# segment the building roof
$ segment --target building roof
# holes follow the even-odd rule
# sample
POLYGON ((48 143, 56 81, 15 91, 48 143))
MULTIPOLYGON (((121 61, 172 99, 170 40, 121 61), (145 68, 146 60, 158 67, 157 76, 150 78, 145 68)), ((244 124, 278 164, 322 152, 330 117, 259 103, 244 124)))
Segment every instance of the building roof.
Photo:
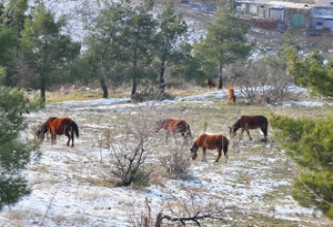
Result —
MULTIPOLYGON (((255 0, 236 0, 236 2, 242 3, 246 3, 259 4, 268 5, 275 8, 293 8, 302 9, 311 8, 316 5, 314 4, 302 3, 298 3, 282 1, 273 1, 255 0)), ((333 1, 333 0, 329 0, 332 1, 333 1)))
POLYGON ((309 9, 313 7, 314 5, 315 4, 299 3, 288 2, 276 1, 268 1, 266 4, 270 6, 273 6, 279 8, 279 7, 284 8, 290 8, 303 9, 307 9, 307 8, 309 9))

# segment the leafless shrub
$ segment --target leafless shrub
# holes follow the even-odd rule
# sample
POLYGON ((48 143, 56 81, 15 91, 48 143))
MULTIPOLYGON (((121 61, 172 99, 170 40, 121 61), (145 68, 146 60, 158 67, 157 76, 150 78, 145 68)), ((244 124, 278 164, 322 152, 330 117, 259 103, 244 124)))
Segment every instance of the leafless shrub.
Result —
POLYGON ((144 146, 149 143, 147 142, 152 133, 152 124, 149 119, 149 114, 143 111, 139 111, 136 116, 132 116, 130 120, 124 124, 124 129, 125 135, 119 135, 112 138, 113 139, 108 138, 109 142, 109 149, 111 153, 112 160, 112 164, 111 171, 115 176, 121 179, 120 185, 127 186, 136 181, 140 184, 146 185, 149 180, 149 172, 144 166, 146 160, 149 153, 149 146, 144 146), (113 142, 117 140, 117 143, 113 142))
MULTIPOLYGON (((179 199, 175 198, 172 202, 167 203, 166 208, 166 212, 162 210, 156 214, 149 203, 149 201, 146 197, 145 202, 145 212, 141 213, 140 220, 136 222, 137 226, 150 227, 158 227, 166 225, 174 225, 171 223, 176 223, 179 225, 186 226, 187 223, 193 223, 197 225, 197 226, 201 226, 203 220, 210 220, 210 223, 219 225, 223 224, 227 224, 228 222, 224 216, 226 216, 226 213, 231 211, 241 213, 241 212, 237 207, 233 206, 226 206, 222 200, 222 205, 219 204, 220 201, 212 202, 203 202, 199 193, 195 193, 191 190, 183 186, 182 188, 186 193, 187 195, 185 199, 179 199)), ((134 220, 132 217, 132 221, 134 220)))
POLYGON ((280 65, 278 61, 270 59, 261 59, 257 61, 249 63, 245 66, 233 70, 232 75, 233 73, 232 81, 235 86, 239 87, 241 95, 251 104, 262 103, 273 103, 283 101, 287 99, 295 99, 296 95, 290 89, 290 84, 292 83, 292 79, 287 73, 285 68, 280 65))
POLYGON ((182 145, 181 147, 177 146, 171 146, 165 154, 161 154, 159 158, 159 160, 164 170, 168 173, 171 178, 181 178, 181 179, 185 178, 189 176, 189 169, 191 165, 191 163, 189 153, 189 148, 187 151, 182 145))

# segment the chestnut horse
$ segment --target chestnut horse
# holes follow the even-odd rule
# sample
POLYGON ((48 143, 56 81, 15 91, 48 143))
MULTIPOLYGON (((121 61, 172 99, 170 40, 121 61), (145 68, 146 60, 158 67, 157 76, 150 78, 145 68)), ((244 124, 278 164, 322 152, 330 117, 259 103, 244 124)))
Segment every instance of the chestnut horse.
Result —
POLYGON ((226 159, 225 162, 227 162, 228 157, 227 153, 228 151, 229 141, 226 137, 221 134, 214 134, 210 135, 204 133, 204 134, 200 135, 194 142, 191 149, 191 156, 194 161, 197 157, 197 149, 202 148, 203 153, 203 157, 202 161, 207 161, 206 156, 206 151, 207 149, 212 150, 216 149, 218 150, 218 154, 217 158, 214 162, 218 162, 222 154, 222 149, 226 159))
POLYGON ((236 98, 234 93, 234 89, 230 86, 228 88, 228 99, 227 103, 230 104, 230 103, 234 103, 236 102, 236 98))
POLYGON ((241 135, 243 134, 244 130, 246 131, 250 139, 251 141, 252 139, 252 138, 249 132, 249 129, 256 129, 260 128, 264 135, 264 137, 263 141, 266 141, 267 139, 267 133, 268 125, 268 121, 266 117, 261 115, 242 115, 240 119, 236 121, 232 127, 229 127, 230 135, 232 138, 236 135, 236 131, 240 128, 241 128, 241 135))
POLYGON ((37 130, 37 135, 40 140, 43 141, 45 133, 49 132, 51 135, 51 143, 54 144, 56 139, 56 135, 61 135, 65 134, 68 138, 67 146, 69 146, 70 140, 72 140, 72 147, 74 147, 74 132, 78 138, 79 136, 79 132, 78 125, 70 118, 64 118, 50 117, 46 122, 41 125, 39 130, 37 130))
POLYGON ((155 127, 155 131, 156 133, 160 131, 163 128, 166 132, 166 140, 168 141, 169 134, 170 134, 171 132, 175 139, 175 134, 178 133, 180 133, 184 139, 187 139, 188 137, 192 138, 192 136, 189 124, 186 121, 182 120, 169 119, 165 119, 157 122, 156 121, 155 127))

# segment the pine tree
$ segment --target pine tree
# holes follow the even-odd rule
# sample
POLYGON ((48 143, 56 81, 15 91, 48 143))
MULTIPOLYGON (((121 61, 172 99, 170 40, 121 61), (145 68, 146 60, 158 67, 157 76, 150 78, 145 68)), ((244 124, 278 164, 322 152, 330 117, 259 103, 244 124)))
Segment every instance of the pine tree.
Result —
POLYGON ((219 79, 218 89, 222 89, 223 83, 223 70, 225 66, 239 59, 243 59, 247 57, 252 49, 252 45, 248 44, 246 38, 246 34, 250 26, 248 26, 235 17, 232 11, 232 6, 228 5, 219 6, 217 12, 216 12, 214 21, 208 25, 207 34, 203 41, 195 46, 195 53, 202 61, 203 66, 209 69, 214 69, 214 72, 210 72, 218 75, 219 79))
POLYGON ((323 212, 328 217, 333 219, 333 171, 332 167, 333 159, 333 133, 332 129, 333 125, 333 118, 328 118, 323 120, 303 119, 292 119, 288 117, 280 116, 274 116, 270 122, 275 131, 275 137, 283 148, 287 149, 287 153, 303 168, 302 171, 295 180, 294 185, 293 197, 300 202, 301 205, 308 207, 315 206, 323 212))
POLYGON ((153 56, 156 54, 155 49, 156 51, 155 44, 156 38, 155 36, 156 32, 155 30, 157 23, 153 16, 149 12, 150 7, 143 6, 133 7, 131 16, 126 23, 123 31, 120 37, 120 50, 124 58, 123 61, 127 63, 132 77, 132 88, 131 95, 135 95, 137 91, 137 87, 139 78, 144 76, 145 72, 144 69, 151 64, 153 56))
POLYGON ((31 19, 30 17, 25 20, 25 27, 23 32, 22 43, 24 56, 30 67, 39 77, 41 96, 43 102, 45 102, 45 94, 47 86, 50 86, 50 80, 55 73, 60 74, 60 71, 65 69, 66 66, 79 54, 80 48, 80 44, 72 42, 69 36, 60 34, 60 30, 63 25, 62 19, 57 22, 54 21, 54 17, 51 12, 46 10, 43 4, 39 4, 33 12, 31 19))
POLYGON ((122 33, 126 22, 131 17, 131 9, 119 3, 112 3, 100 11, 98 17, 97 17, 95 26, 91 27, 92 26, 87 27, 90 33, 85 40, 85 42, 88 48, 84 55, 84 59, 90 64, 90 75, 95 80, 99 80, 103 91, 103 98, 108 98, 108 93, 107 80, 113 80, 119 83, 128 79, 124 77, 120 78, 119 74, 124 71, 125 66, 122 53, 120 49, 120 37, 122 33), (117 70, 120 65, 124 68, 121 70, 117 70))
POLYGON ((28 195, 31 191, 26 180, 21 174, 22 171, 31 160, 31 152, 37 149, 36 144, 31 141, 24 139, 25 143, 20 137, 20 132, 25 129, 27 125, 24 119, 20 114, 20 113, 25 106, 25 99, 23 93, 17 90, 13 90, 0 85, 0 165, 0 210, 6 205, 10 205, 19 201, 23 196, 28 195))
POLYGON ((181 15, 177 15, 174 8, 174 1, 168 1, 165 6, 164 11, 158 15, 159 30, 158 35, 158 55, 160 62, 160 83, 159 87, 161 92, 164 92, 165 85, 164 78, 165 69, 166 65, 166 61, 171 61, 173 56, 177 51, 177 43, 176 43, 181 36, 184 35, 187 30, 187 26, 185 22, 182 18, 181 15))

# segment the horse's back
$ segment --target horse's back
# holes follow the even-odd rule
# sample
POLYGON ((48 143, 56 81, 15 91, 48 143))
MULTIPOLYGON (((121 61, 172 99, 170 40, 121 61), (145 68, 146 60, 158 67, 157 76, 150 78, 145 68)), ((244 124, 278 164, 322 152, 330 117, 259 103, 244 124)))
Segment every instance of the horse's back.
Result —
POLYGON ((51 126, 50 126, 53 132, 59 135, 62 135, 63 133, 71 128, 72 119, 67 117, 65 118, 56 118, 51 121, 51 126))
POLYGON ((268 121, 266 117, 262 115, 243 115, 241 118, 241 127, 244 128, 246 128, 245 127, 250 129, 253 128, 253 129, 261 127, 267 127, 268 123, 268 121))
POLYGON ((228 140, 224 135, 220 134, 207 134, 203 133, 205 134, 200 135, 197 140, 197 144, 199 147, 203 147, 204 146, 208 149, 213 149, 220 148, 224 145, 223 144, 228 142, 228 140))

